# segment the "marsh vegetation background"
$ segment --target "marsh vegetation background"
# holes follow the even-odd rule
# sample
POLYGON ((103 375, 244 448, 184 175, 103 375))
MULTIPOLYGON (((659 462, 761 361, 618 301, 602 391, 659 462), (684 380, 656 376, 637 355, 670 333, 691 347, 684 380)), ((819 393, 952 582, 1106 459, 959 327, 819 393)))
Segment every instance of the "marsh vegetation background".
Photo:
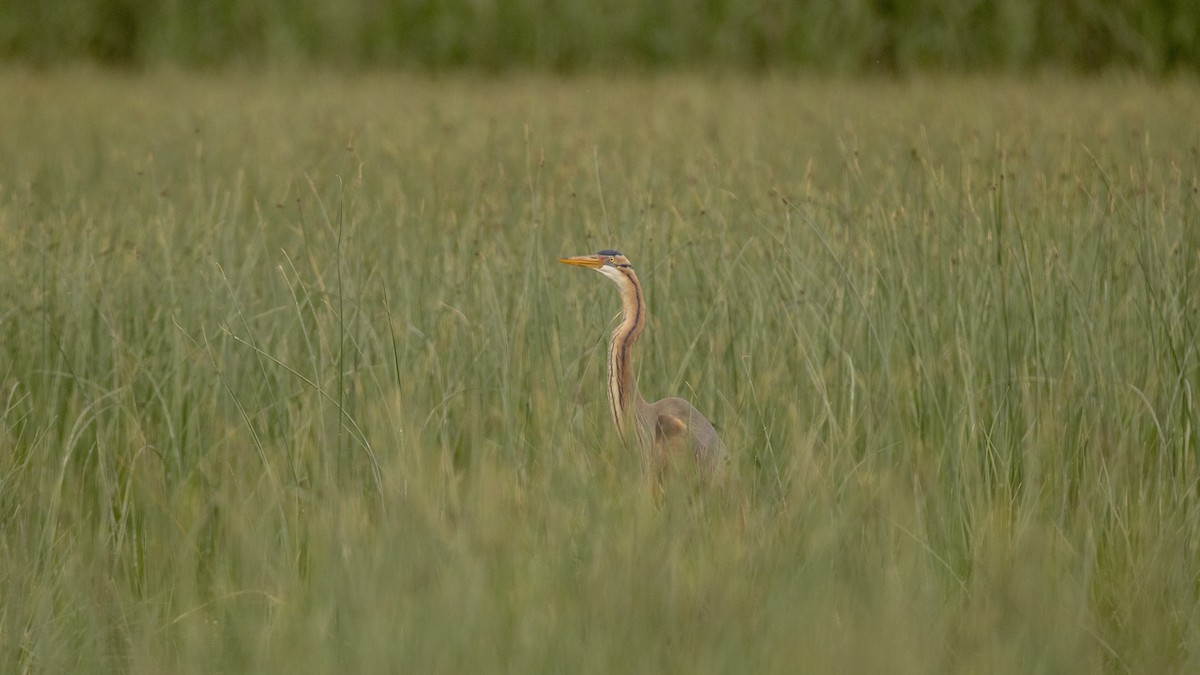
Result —
POLYGON ((606 2, 535 0, 350 0, 204 0, 196 3, 167 0, 3 0, 0 4, 0 56, 43 64, 86 59, 127 67, 172 63, 196 66, 295 64, 444 71, 467 68, 489 71, 516 69, 563 72, 613 69, 712 68, 757 71, 796 70, 839 73, 949 71, 1031 71, 1048 67, 1093 72, 1118 67, 1154 73, 1194 72, 1200 59, 1200 6, 1188 0, 981 0, 946 2, 935 0, 814 0, 806 2, 771 0, 610 0, 606 2))
POLYGON ((922 3, 623 5, 344 3, 230 3, 0 3, 0 255, 0 672, 775 672, 1184 673, 1200 671, 1200 136, 1194 11, 1188 3, 1059 3, 979 3, 940 10, 922 3), (607 282, 557 264, 556 257, 618 246, 638 266, 651 316, 638 357, 646 396, 686 395, 715 422, 734 456, 731 484, 715 493, 679 474, 656 502, 607 420, 602 361, 617 302, 607 282))

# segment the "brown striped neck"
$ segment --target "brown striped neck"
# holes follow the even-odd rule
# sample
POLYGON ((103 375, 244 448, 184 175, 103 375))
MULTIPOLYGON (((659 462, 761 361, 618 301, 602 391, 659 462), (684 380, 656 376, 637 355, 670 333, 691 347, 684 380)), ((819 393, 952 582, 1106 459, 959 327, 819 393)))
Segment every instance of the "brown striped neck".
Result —
POLYGON ((608 357, 608 392, 611 414, 621 434, 627 439, 631 439, 631 420, 635 419, 637 402, 640 398, 632 363, 633 348, 643 329, 646 321, 646 308, 640 284, 631 267, 605 269, 605 274, 617 285, 622 299, 623 313, 621 322, 614 331, 610 341, 608 357))

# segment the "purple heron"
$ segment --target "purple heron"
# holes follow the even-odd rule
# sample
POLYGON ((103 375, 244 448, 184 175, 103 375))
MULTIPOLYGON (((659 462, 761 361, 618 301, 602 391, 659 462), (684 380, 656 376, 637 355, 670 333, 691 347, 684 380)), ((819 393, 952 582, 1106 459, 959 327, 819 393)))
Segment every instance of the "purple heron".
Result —
POLYGON ((632 363, 632 349, 645 327, 647 314, 641 285, 629 260, 617 250, 601 250, 597 254, 560 258, 558 262, 597 270, 617 286, 623 306, 622 320, 612 334, 607 357, 607 385, 611 416, 622 438, 641 449, 644 466, 653 473, 655 480, 661 482, 669 465, 676 455, 690 452, 702 477, 719 480, 725 460, 725 448, 711 423, 687 400, 677 397, 666 398, 653 403, 646 402, 639 393, 632 363))

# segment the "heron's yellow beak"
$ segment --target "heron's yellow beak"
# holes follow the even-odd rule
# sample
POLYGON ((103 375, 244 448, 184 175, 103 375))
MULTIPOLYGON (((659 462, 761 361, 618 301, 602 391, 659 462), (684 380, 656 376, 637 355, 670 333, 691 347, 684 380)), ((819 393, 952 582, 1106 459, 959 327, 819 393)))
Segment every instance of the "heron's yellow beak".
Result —
POLYGON ((582 256, 576 256, 564 258, 560 258, 559 262, 565 264, 589 268, 598 269, 603 266, 603 262, 601 256, 595 255, 586 255, 582 256))

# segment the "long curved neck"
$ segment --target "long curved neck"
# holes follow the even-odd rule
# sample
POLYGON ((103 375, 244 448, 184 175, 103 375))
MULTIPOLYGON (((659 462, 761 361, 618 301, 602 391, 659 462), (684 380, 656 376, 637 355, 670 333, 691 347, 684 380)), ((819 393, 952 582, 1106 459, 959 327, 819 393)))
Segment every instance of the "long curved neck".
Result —
POLYGON ((646 320, 646 310, 641 286, 631 267, 613 268, 613 273, 607 275, 617 284, 623 307, 622 321, 613 332, 608 353, 608 392, 612 417, 622 435, 630 439, 631 423, 635 419, 637 403, 640 399, 632 363, 632 350, 644 327, 646 320))

